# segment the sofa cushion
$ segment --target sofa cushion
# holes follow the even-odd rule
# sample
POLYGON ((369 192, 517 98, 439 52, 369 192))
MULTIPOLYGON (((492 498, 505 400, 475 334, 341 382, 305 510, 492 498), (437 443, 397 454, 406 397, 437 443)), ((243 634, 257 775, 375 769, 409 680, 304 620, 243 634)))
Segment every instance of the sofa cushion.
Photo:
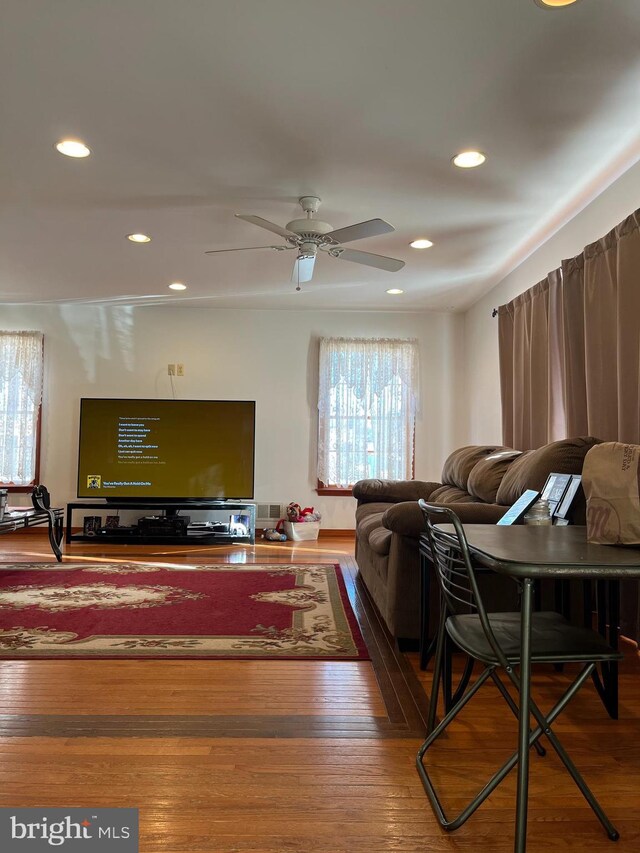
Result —
POLYGON ((446 485, 434 490, 428 501, 435 503, 441 503, 472 502, 478 499, 473 497, 467 492, 455 486, 446 485))
POLYGON ((464 491, 468 491, 467 484, 469 475, 474 467, 481 459, 502 449, 508 449, 498 446, 483 446, 473 445, 460 448, 452 453, 444 463, 442 474, 442 483, 448 485, 455 486, 464 491))
POLYGON ((368 542, 370 536, 373 531, 382 526, 382 516, 390 504, 368 504, 357 509, 357 536, 362 541, 368 542), (371 507, 375 507, 377 511, 371 511, 371 507), (361 512, 361 509, 367 509, 367 512, 361 512))
POLYGON ((382 525, 371 532, 368 539, 369 546, 373 551, 382 556, 388 555, 390 550, 391 540, 393 533, 382 525))
POLYGON ((511 450, 502 450, 485 457, 476 463, 468 478, 468 486, 469 494, 482 501, 490 504, 495 503, 498 490, 501 482, 507 470, 513 461, 521 455, 521 451, 511 450))
POLYGON ((505 506, 510 506, 528 489, 542 490, 548 475, 553 472, 569 474, 581 474, 584 458, 589 449, 595 445, 601 443, 599 439, 591 437, 578 437, 554 442, 537 449, 525 452, 508 467, 497 492, 496 502, 505 506))

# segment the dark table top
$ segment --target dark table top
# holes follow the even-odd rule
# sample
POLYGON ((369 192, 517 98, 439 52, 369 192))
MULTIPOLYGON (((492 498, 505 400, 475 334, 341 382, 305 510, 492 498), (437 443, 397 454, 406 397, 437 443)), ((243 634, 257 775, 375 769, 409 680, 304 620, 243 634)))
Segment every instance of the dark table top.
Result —
MULTIPOLYGON (((640 547, 616 546, 589 544, 586 540, 586 526, 530 526, 524 525, 504 526, 485 524, 465 524, 464 529, 471 552, 477 562, 500 573, 522 578, 556 577, 609 578, 640 577, 640 547)), ((444 531, 453 532, 453 525, 439 525, 444 531)))

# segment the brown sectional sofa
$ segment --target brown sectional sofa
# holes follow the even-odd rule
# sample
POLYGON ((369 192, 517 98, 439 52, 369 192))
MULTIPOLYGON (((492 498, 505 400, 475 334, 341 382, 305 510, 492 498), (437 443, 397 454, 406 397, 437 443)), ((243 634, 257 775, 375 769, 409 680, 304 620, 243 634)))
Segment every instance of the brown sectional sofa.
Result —
MULTIPOLYGON (((401 640, 419 638, 419 538, 425 525, 417 502, 419 498, 451 506, 464 523, 495 523, 526 489, 541 490, 550 472, 581 474, 585 454, 599 440, 590 436, 558 441, 524 453, 500 446, 470 446, 454 451, 445 462, 442 473, 442 482, 361 480, 352 489, 358 503, 356 514, 356 559, 361 576, 391 634, 401 640)), ((584 501, 581 490, 573 506, 572 521, 584 524, 584 501)), ((434 587, 431 592, 431 624, 436 624, 438 594, 434 587)))

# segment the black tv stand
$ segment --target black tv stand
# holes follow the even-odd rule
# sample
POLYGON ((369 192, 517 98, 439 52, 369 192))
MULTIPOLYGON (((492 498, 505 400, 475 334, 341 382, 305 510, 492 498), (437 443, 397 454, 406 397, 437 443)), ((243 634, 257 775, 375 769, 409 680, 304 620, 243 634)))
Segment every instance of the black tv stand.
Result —
POLYGON ((83 501, 67 503, 66 512, 66 543, 71 544, 75 542, 108 542, 114 544, 192 544, 196 542, 204 544, 243 543, 251 544, 255 542, 255 520, 256 506, 254 502, 238 501, 203 500, 162 504, 144 501, 111 500, 107 501, 83 501), (104 523, 104 516, 116 514, 120 511, 141 511, 148 516, 161 514, 172 518, 182 512, 187 515, 199 510, 214 511, 228 520, 232 514, 240 514, 250 517, 245 535, 240 535, 227 525, 227 530, 222 529, 225 525, 221 523, 208 526, 202 522, 189 525, 186 535, 147 535, 136 526, 126 526, 114 528, 107 528, 104 523), (91 536, 82 532, 73 533, 73 512, 82 510, 99 510, 103 522, 91 536))

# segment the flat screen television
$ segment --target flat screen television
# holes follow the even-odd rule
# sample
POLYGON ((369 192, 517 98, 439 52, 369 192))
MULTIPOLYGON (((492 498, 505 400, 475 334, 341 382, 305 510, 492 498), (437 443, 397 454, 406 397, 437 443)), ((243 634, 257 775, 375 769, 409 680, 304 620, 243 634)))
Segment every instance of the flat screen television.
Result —
POLYGON ((243 499, 252 499, 254 494, 255 401, 119 399, 83 398, 81 402, 78 477, 78 497, 154 502, 243 499))

